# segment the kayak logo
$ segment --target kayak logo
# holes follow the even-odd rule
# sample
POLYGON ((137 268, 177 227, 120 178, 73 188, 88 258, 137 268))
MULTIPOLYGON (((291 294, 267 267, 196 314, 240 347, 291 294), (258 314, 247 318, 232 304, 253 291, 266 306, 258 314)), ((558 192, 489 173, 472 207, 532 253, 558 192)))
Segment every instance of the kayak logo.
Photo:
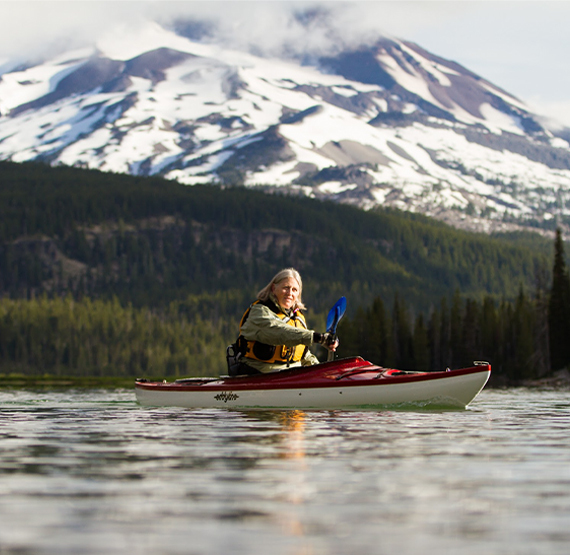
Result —
POLYGON ((219 401, 223 401, 226 403, 229 401, 234 401, 238 399, 239 397, 236 393, 228 392, 224 392, 217 394, 214 398, 219 401))

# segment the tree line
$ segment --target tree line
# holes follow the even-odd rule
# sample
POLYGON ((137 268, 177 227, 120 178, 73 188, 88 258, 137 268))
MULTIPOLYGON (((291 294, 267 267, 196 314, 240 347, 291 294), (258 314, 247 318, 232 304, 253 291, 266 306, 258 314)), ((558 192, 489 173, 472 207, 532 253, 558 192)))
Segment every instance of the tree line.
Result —
MULTIPOLYGON (((12 372, 34 375, 45 373, 55 376, 176 377, 191 375, 217 375, 226 373, 224 354, 226 345, 237 336, 237 319, 231 315, 239 314, 247 303, 248 292, 235 290, 188 297, 161 310, 123 306, 116 297, 110 300, 75 299, 71 296, 50 298, 44 295, 33 299, 0 299, 0 370, 5 374, 12 372)), ((489 295, 480 300, 462 297, 458 290, 449 301, 446 297, 426 315, 417 311, 398 294, 389 311, 381 297, 376 297, 370 306, 358 308, 353 315, 342 320, 339 327, 341 342, 339 356, 359 355, 381 366, 421 370, 439 370, 469 366, 476 360, 486 360, 492 363, 494 377, 508 384, 544 377, 553 371, 570 366, 570 277, 565 263, 563 243, 559 231, 556 237, 552 280, 549 286, 545 275, 530 295, 521 287, 516 299, 496 301, 489 295)), ((318 329, 325 315, 321 315, 311 323, 318 329)))
POLYGON ((396 296, 390 312, 380 296, 367 308, 360 307, 352 317, 342 321, 339 327, 341 338, 340 354, 345 356, 358 354, 382 366, 407 369, 434 370, 471 366, 475 360, 485 360, 492 363, 494 375, 511 384, 547 376, 553 371, 570 367, 570 277, 565 263, 563 243, 559 229, 556 234, 554 259, 551 286, 545 276, 539 279, 532 294, 527 294, 521 286, 515 301, 502 300, 498 301, 487 295, 481 300, 462 297, 457 290, 450 302, 445 298, 426 315, 422 312, 416 313, 400 296, 396 296))
POLYGON ((225 364, 225 325, 221 320, 205 319, 195 312, 190 319, 174 307, 160 313, 121 304, 116 298, 108 301, 85 298, 77 302, 70 296, 63 298, 43 296, 32 300, 0 298, 0 375, 19 374, 32 376, 43 375, 70 377, 175 377, 191 375, 216 375, 223 371, 225 364))

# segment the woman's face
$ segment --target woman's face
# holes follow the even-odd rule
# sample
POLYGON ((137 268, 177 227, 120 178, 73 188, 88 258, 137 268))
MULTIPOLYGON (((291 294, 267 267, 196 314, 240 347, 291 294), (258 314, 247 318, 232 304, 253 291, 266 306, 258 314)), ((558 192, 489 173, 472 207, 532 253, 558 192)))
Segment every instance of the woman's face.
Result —
POLYGON ((272 291, 277 299, 279 304, 282 308, 289 309, 295 304, 299 295, 299 285, 296 279, 290 277, 272 285, 272 291))

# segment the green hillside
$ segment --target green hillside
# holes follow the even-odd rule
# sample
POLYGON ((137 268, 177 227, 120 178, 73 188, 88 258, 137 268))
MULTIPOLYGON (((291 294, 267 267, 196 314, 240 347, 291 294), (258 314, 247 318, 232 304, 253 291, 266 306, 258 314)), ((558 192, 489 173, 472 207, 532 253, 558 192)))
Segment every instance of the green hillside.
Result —
MULTIPOLYGON (((199 321, 211 339, 202 341, 201 352, 208 353, 214 342, 217 349, 235 336, 238 318, 255 294, 282 267, 295 266, 304 278, 304 301, 309 306, 308 319, 311 327, 322 328, 327 310, 341 294, 347 296, 351 318, 359 307, 368 308, 377 297, 389 308, 397 296, 412 314, 434 312, 444 298, 459 294, 463 299, 513 301, 521 291, 534 291, 537 277, 549 273, 552 259, 552 242, 536 238, 496 237, 463 232, 418 215, 382 210, 365 212, 354 207, 278 194, 268 194, 250 189, 209 186, 188 187, 158 178, 140 178, 65 167, 52 168, 41 164, 0 162, 0 295, 6 300, 65 298, 82 303, 96 299, 160 318, 163 323, 182 319, 191 327, 199 321)), ((8 357, 17 347, 5 345, 0 356, 8 357)), ((212 365, 218 370, 224 359, 217 354, 212 365)), ((180 360, 170 367, 189 369, 180 360)), ((111 372, 114 363, 107 358, 106 368, 111 372)), ((152 371, 165 371, 157 362, 152 371)), ((4 315, 15 308, 4 306, 4 315)), ((92 367, 101 367, 94 356, 92 367)), ((118 317, 135 318, 122 312, 118 317)), ((207 366, 207 354, 200 363, 207 366)))
POLYGON ((86 294, 99 297, 112 295, 140 306, 156 306, 191 295, 234 289, 250 293, 266 283, 273 273, 285 266, 296 266, 304 275, 308 305, 322 312, 339 293, 350 296, 351 306, 369 302, 379 294, 389 303, 397 292, 418 308, 427 309, 458 289, 464 296, 481 297, 486 294, 499 298, 514 298, 521 284, 530 287, 539 268, 550 265, 551 245, 531 247, 478 234, 462 232, 421 216, 383 211, 364 212, 349 206, 276 194, 270 195, 242 188, 188 187, 155 178, 138 178, 70 168, 52 168, 37 164, 0 163, 0 294, 23 298, 40 292, 86 294))

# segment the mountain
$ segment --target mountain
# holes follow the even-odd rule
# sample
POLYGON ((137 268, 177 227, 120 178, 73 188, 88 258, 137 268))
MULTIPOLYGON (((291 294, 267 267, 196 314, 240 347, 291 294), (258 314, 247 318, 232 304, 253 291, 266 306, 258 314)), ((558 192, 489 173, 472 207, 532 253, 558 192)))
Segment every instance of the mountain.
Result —
POLYGON ((124 35, 100 41, 95 47, 67 52, 37 62, 5 63, 0 68, 0 159, 19 162, 32 160, 137 175, 159 175, 189 185, 204 183, 243 184, 348 203, 367 209, 380 205, 426 214, 463 228, 487 232, 528 227, 546 229, 559 225, 570 229, 570 150, 568 130, 555 134, 518 99, 460 65, 431 54, 415 44, 394 38, 382 38, 373 44, 307 60, 267 58, 195 40, 195 28, 179 26, 177 32, 152 23, 134 37, 124 35))

